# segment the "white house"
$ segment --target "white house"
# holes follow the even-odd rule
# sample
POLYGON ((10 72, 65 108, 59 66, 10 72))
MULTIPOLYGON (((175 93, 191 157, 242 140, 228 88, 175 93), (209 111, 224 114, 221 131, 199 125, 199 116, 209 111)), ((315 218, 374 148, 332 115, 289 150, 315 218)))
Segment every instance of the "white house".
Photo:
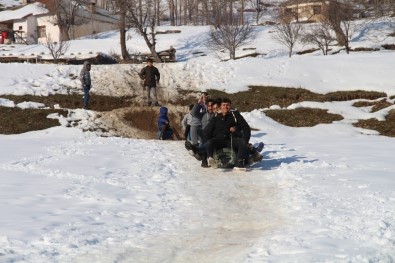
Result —
POLYGON ((296 21, 304 21, 315 22, 324 20, 328 13, 329 8, 341 8, 344 6, 340 0, 289 0, 284 2, 280 6, 282 11, 282 15, 288 16, 292 16, 296 21))
MULTIPOLYGON (((28 4, 16 10, 9 10, 0 12, 0 31, 9 31, 8 37, 10 38, 10 33, 13 32, 15 36, 15 42, 20 43, 33 44, 45 42, 47 37, 50 36, 53 41, 59 41, 60 37, 60 32, 58 26, 54 25, 55 17, 49 13, 43 4, 37 2, 32 4, 28 4)), ((69 34, 72 39, 101 32, 117 29, 118 27, 119 17, 115 15, 110 14, 109 11, 95 7, 95 0, 81 7, 81 8, 77 13, 77 18, 84 21, 84 22, 79 25, 73 26, 69 34)), ((4 43, 8 43, 11 39, 7 39, 4 43)))
MULTIPOLYGON (((21 42, 25 41, 30 44, 37 43, 35 36, 36 35, 37 25, 36 16, 43 14, 48 13, 48 10, 44 8, 42 4, 38 3, 35 3, 27 5, 15 10, 8 10, 0 12, 0 31, 14 31, 17 39, 21 42)), ((8 41, 4 39, 2 40, 5 44, 8 41)))

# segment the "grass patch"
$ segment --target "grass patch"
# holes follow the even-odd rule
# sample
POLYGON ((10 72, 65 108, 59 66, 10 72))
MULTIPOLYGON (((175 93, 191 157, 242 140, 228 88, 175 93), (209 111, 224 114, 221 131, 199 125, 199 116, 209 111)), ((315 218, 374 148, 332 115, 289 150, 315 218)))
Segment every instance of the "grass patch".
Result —
POLYGON ((355 91, 345 91, 333 92, 325 94, 319 94, 300 88, 286 88, 266 86, 250 86, 249 90, 232 94, 228 94, 224 92, 216 90, 209 90, 208 92, 212 98, 221 97, 227 97, 231 99, 233 105, 242 111, 250 111, 261 108, 268 108, 274 105, 278 105, 282 107, 286 107, 294 103, 305 101, 314 101, 318 102, 335 101, 345 101, 357 99, 367 99, 372 100, 388 96, 383 92, 363 91, 359 90, 355 91))
POLYGON ((297 52, 298 55, 300 55, 312 53, 319 50, 320 49, 314 48, 310 48, 312 49, 309 49, 297 52))
POLYGON ((368 107, 373 106, 371 110, 371 112, 375 112, 393 105, 393 104, 389 102, 385 99, 383 99, 379 101, 372 101, 374 102, 366 101, 362 101, 356 102, 352 105, 355 107, 368 107))
MULTIPOLYGON (((310 101, 322 102, 331 101, 345 101, 358 99, 373 100, 353 103, 355 107, 363 107, 372 106, 372 112, 394 105, 388 101, 385 93, 369 91, 342 91, 323 94, 316 93, 300 88, 287 88, 264 86, 250 86, 248 91, 231 94, 216 90, 207 90, 211 98, 226 97, 232 99, 232 106, 243 112, 247 112, 255 109, 268 108, 274 105, 278 105, 283 108, 297 102, 310 101), (377 101, 380 97, 384 99, 377 101)), ((59 125, 58 120, 47 119, 47 115, 54 112, 66 113, 60 110, 26 109, 0 107, 2 121, 0 128, 0 134, 14 134, 43 129, 59 125)), ((293 110, 266 110, 266 115, 282 124, 293 127, 310 127, 322 123, 329 123, 343 119, 341 115, 331 114, 321 109, 300 108, 293 110)), ((22 96, 6 95, 0 96, 18 103, 28 101, 42 103, 47 107, 53 108, 57 103, 61 108, 70 109, 82 108, 82 94, 75 94, 67 95, 58 94, 47 96, 38 96, 26 95, 22 96)), ((152 138, 156 138, 157 122, 159 108, 144 108, 129 111, 123 118, 133 126, 148 133, 152 138)), ((100 112, 109 111, 119 108, 129 107, 135 104, 134 97, 113 97, 91 94, 91 109, 100 112)), ((179 90, 179 94, 168 104, 185 106, 197 102, 200 92, 189 90, 179 90)), ((185 112, 169 112, 172 128, 181 133, 181 121, 185 112)), ((368 129, 378 130, 382 135, 391 134, 377 129, 384 123, 373 120, 358 123, 368 129)), ((394 95, 389 99, 395 99, 394 95)))
POLYGON ((58 119, 50 119, 46 117, 52 113, 57 113, 63 116, 67 116, 67 112, 63 110, 56 110, 34 109, 24 109, 16 108, 0 107, 0 134, 18 134, 31 131, 37 130, 41 130, 60 125, 58 119))
POLYGON ((382 45, 383 48, 387 50, 395 50, 395 44, 386 44, 382 45))
POLYGON ((296 102, 307 101, 319 101, 322 95, 317 94, 304 89, 298 88, 283 88, 267 86, 250 86, 250 90, 231 94, 216 90, 208 90, 209 95, 213 98, 222 97, 227 97, 231 99, 233 106, 237 108, 241 111, 251 111, 255 109, 264 108, 268 108, 273 105, 278 105, 282 107, 286 107, 296 102))
MULTIPOLYGON (((54 105, 59 104, 61 108, 74 109, 83 107, 83 98, 82 94, 72 94, 68 95, 58 94, 53 95, 45 96, 22 95, 24 96, 8 95, 4 95, 0 96, 1 98, 5 98, 13 101, 17 104, 22 102, 27 101, 42 103, 48 107, 54 107, 54 105)), ((133 97, 115 97, 100 95, 91 94, 90 101, 90 109, 97 111, 110 111, 119 108, 127 107, 132 105, 133 97)))
POLYGON ((358 47, 357 48, 353 48, 349 51, 357 52, 364 51, 378 51, 381 49, 377 48, 362 47, 358 47))
MULTIPOLYGON (((67 116, 67 112, 63 110, 47 109, 22 109, 16 108, 0 107, 0 116, 1 120, 0 127, 0 134, 17 134, 36 130, 40 130, 60 125, 58 119, 47 119, 48 115, 55 112, 67 116)), ((83 106, 82 95, 76 94, 69 95, 55 94, 57 95, 44 96, 22 95, 24 96, 8 95, 1 95, 0 97, 8 99, 13 101, 17 104, 25 101, 42 103, 47 107, 53 108, 55 104, 59 104, 61 108, 70 109, 82 108, 83 106)), ((92 110, 97 111, 110 111, 119 108, 127 107, 132 105, 132 97, 114 97, 98 95, 91 95, 90 105, 92 110)))
POLYGON ((346 101, 360 99, 374 100, 388 96, 387 95, 387 94, 383 92, 367 91, 359 90, 355 90, 357 91, 345 91, 331 92, 324 95, 323 96, 323 100, 321 101, 346 101))
POLYGON ((292 127, 312 127, 319 124, 327 123, 331 123, 334 121, 339 121, 343 119, 342 115, 328 113, 327 110, 320 109, 304 108, 297 108, 299 109, 287 110, 271 110, 265 111, 266 115, 276 121, 284 125, 292 127))
POLYGON ((373 119, 364 120, 360 120, 356 123, 352 124, 356 127, 358 127, 366 129, 376 130, 377 131, 382 135, 390 137, 395 137, 395 110, 391 110, 386 117, 386 121, 378 121, 377 119, 371 118, 373 119))

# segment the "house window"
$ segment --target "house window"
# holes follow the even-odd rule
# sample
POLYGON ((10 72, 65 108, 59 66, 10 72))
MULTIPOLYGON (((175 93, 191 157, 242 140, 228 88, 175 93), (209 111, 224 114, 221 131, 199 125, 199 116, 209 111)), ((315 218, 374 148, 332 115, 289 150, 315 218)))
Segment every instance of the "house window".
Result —
POLYGON ((316 5, 314 6, 313 7, 313 15, 317 15, 321 14, 321 6, 320 5, 316 5))
POLYGON ((37 29, 38 34, 38 38, 45 38, 46 36, 46 26, 38 26, 37 29))
POLYGON ((19 30, 22 31, 23 29, 23 27, 21 26, 19 26, 19 30))

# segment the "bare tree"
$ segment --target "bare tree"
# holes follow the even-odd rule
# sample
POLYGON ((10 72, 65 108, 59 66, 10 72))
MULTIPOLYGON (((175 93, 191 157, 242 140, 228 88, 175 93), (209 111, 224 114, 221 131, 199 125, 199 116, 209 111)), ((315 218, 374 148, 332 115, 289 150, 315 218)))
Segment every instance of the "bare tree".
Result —
POLYGON ((49 13, 54 15, 54 20, 50 22, 59 27, 60 34, 60 38, 65 41, 70 40, 70 30, 73 26, 82 24, 86 21, 80 18, 77 18, 76 13, 82 8, 81 2, 77 1, 63 0, 41 0, 41 2, 45 4, 46 7, 49 11, 49 13))
POLYGON ((260 19, 263 15, 264 9, 265 11, 263 4, 261 0, 250 0, 250 4, 251 6, 255 11, 255 23, 258 24, 260 19))
POLYGON ((162 0, 155 0, 154 3, 154 12, 156 15, 155 14, 156 20, 156 25, 159 26, 160 26, 160 19, 163 14, 162 14, 161 10, 160 6, 161 8, 160 1, 162 0))
POLYGON ((245 4, 245 0, 240 0, 241 7, 240 8, 240 15, 239 13, 240 19, 240 24, 244 24, 244 18, 245 4))
POLYGON ((273 37, 273 38, 281 44, 286 46, 289 50, 288 54, 290 58, 292 56, 292 52, 295 45, 299 39, 301 35, 302 24, 295 22, 291 21, 295 18, 292 16, 282 16, 280 19, 280 23, 279 23, 274 26, 275 30, 273 37))
POLYGON ((335 33, 338 44, 345 47, 348 54, 349 52, 349 44, 350 38, 352 34, 353 29, 351 21, 353 16, 353 10, 351 5, 347 5, 339 3, 334 1, 330 1, 329 4, 323 3, 326 7, 325 21, 332 29, 335 33))
POLYGON ((355 0, 351 1, 354 3, 356 13, 359 17, 364 18, 368 17, 373 18, 371 17, 377 18, 385 16, 393 16, 395 12, 395 1, 391 0, 355 0))
POLYGON ((128 0, 113 0, 113 8, 112 8, 115 12, 115 13, 119 15, 119 21, 118 25, 120 34, 120 39, 121 53, 123 60, 128 60, 130 59, 130 55, 127 48, 126 43, 126 33, 130 26, 128 26, 126 18, 127 18, 128 2, 128 0))
POLYGON ((173 0, 168 0, 169 10, 170 25, 173 26, 175 26, 176 22, 176 2, 173 0))
POLYGON ((184 12, 185 20, 184 24, 190 24, 197 25, 198 23, 198 0, 185 0, 184 3, 184 12))
POLYGON ((326 23, 320 23, 310 27, 304 32, 302 33, 302 37, 301 39, 302 43, 307 43, 317 45, 319 49, 323 52, 324 55, 327 55, 329 51, 329 48, 331 44, 335 43, 336 39, 333 35, 331 30, 326 23))
POLYGON ((246 23, 246 24, 241 25, 237 23, 237 18, 234 23, 227 24, 223 24, 216 27, 218 28, 212 27, 211 29, 209 39, 207 43, 209 47, 215 50, 220 50, 224 49, 228 51, 230 59, 236 59, 236 49, 242 46, 250 43, 254 40, 256 35, 254 30, 252 26, 246 23))
POLYGON ((57 64, 58 60, 62 54, 63 55, 68 49, 69 47, 69 43, 70 42, 61 40, 58 42, 53 41, 50 34, 49 33, 46 37, 46 41, 41 45, 44 45, 49 51, 54 60, 54 63, 57 64))
POLYGON ((157 20, 158 12, 156 4, 158 0, 147 0, 141 3, 141 0, 128 0, 127 20, 144 39, 147 46, 150 50, 151 54, 156 62, 162 62, 160 57, 156 51, 156 25, 157 20), (140 7, 140 2, 142 5, 140 7), (140 14, 141 10, 143 12, 140 14))
POLYGON ((347 43, 347 39, 346 32, 344 32, 342 25, 345 21, 349 21, 352 17, 352 11, 351 6, 347 6, 339 3, 338 2, 330 1, 327 5, 324 1, 323 4, 325 7, 326 13, 324 19, 327 24, 335 31, 337 41, 339 45, 348 47, 347 43))

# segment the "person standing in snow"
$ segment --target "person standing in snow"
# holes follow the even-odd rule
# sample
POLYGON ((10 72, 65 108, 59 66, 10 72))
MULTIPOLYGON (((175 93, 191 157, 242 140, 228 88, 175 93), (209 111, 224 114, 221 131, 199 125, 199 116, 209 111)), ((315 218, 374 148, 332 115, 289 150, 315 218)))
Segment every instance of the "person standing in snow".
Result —
POLYGON ((168 116, 168 108, 164 107, 161 107, 160 109, 160 113, 158 119, 158 123, 157 121, 158 126, 159 136, 159 140, 162 140, 171 139, 173 135, 173 131, 170 127, 170 122, 168 116))
POLYGON ((154 106, 160 106, 158 102, 157 95, 156 86, 159 82, 160 78, 160 74, 158 69, 154 66, 153 65, 153 60, 148 58, 147 62, 147 66, 144 67, 141 71, 139 75, 140 77, 144 82, 143 84, 145 88, 147 100, 147 106, 151 106, 152 105, 152 101, 153 99, 154 106))
POLYGON ((84 93, 83 102, 83 108, 85 109, 89 109, 89 104, 90 94, 89 94, 91 87, 91 75, 90 77, 91 64, 89 61, 85 61, 83 65, 83 67, 80 73, 80 79, 84 93))
POLYGON ((192 104, 188 106, 188 108, 189 112, 183 116, 182 124, 184 132, 184 136, 185 140, 190 140, 190 126, 192 118, 191 111, 194 106, 194 104, 192 104))

